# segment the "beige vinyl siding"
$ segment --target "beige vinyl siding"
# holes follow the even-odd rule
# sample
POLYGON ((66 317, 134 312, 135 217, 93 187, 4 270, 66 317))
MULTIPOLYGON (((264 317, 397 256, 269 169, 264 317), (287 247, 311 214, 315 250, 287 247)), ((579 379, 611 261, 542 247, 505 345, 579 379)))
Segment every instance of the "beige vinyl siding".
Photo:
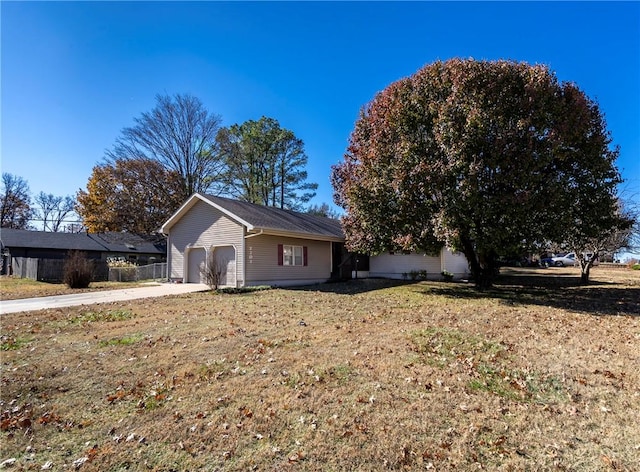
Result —
POLYGON ((242 286, 243 245, 244 227, 208 204, 198 200, 193 207, 170 229, 169 242, 169 261, 170 265, 169 278, 174 279, 183 279, 185 275, 185 257, 188 247, 204 247, 208 254, 211 246, 236 246, 236 264, 237 284, 242 286))
POLYGON ((417 253, 405 254, 394 254, 385 253, 370 257, 370 268, 369 273, 370 277, 382 277, 386 278, 399 279, 403 278, 403 274, 408 274, 412 271, 416 271, 426 270, 428 279, 440 278, 441 274, 441 260, 439 256, 431 256, 417 253))
POLYGON ((247 238, 245 242, 246 278, 246 284, 291 284, 317 281, 322 282, 330 278, 331 272, 331 243, 327 242, 267 235, 247 238), (278 244, 307 247, 307 266, 278 266, 278 244))

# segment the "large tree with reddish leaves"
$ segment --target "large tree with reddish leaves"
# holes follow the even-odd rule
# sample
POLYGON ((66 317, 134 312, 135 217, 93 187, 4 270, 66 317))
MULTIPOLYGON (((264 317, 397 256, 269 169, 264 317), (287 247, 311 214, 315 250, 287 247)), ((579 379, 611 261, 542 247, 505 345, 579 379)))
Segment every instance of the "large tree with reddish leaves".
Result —
POLYGON ((616 220, 616 186, 621 180, 615 162, 619 150, 610 146, 611 140, 598 105, 572 83, 561 83, 546 66, 506 61, 483 61, 455 59, 426 66, 413 75, 389 85, 365 107, 355 125, 344 160, 331 168, 335 202, 346 210, 343 222, 349 249, 374 254, 390 250, 418 250, 434 252, 444 245, 463 252, 468 259, 471 273, 479 287, 491 287, 499 256, 554 241, 566 241, 578 231, 590 236, 606 231, 616 220))

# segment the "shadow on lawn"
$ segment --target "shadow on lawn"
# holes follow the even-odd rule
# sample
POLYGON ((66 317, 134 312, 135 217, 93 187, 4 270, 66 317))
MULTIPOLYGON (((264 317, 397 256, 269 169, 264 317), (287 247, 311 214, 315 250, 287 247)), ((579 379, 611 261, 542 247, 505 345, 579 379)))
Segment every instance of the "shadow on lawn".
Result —
POLYGON ((388 279, 366 278, 368 279, 355 279, 343 281, 328 282, 315 285, 292 287, 288 288, 292 290, 309 291, 315 291, 325 293, 333 293, 343 295, 354 295, 399 286, 408 285, 417 282, 412 282, 400 280, 388 279))
POLYGON ((294 290, 315 291, 347 295, 353 295, 400 286, 411 286, 416 292, 426 295, 438 295, 460 299, 498 299, 509 305, 531 305, 565 309, 597 315, 617 315, 640 316, 640 287, 627 287, 611 282, 593 281, 584 287, 579 284, 579 275, 557 275, 553 272, 545 273, 529 273, 525 272, 513 273, 506 271, 496 279, 493 289, 480 291, 472 283, 456 282, 449 283, 439 282, 420 282, 384 279, 362 279, 292 288, 294 290))
POLYGON ((477 299, 488 298, 498 299, 509 305, 536 305, 582 312, 594 315, 607 315, 640 316, 640 288, 630 288, 607 282, 595 282, 585 286, 578 285, 579 279, 574 277, 554 278, 548 279, 540 277, 507 277, 498 277, 493 289, 483 291, 477 290, 473 285, 453 283, 436 286, 426 286, 422 288, 422 293, 457 298, 477 299))

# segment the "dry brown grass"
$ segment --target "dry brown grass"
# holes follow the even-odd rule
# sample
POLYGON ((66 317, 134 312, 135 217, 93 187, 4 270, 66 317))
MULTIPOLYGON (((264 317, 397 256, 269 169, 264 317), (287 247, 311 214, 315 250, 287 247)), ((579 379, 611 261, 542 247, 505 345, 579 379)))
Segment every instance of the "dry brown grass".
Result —
POLYGON ((0 300, 8 300, 37 297, 60 295, 73 294, 85 292, 118 289, 138 286, 139 282, 92 282, 88 289, 72 289, 61 283, 53 283, 41 282, 29 279, 9 276, 0 276, 0 300))
POLYGON ((75 469, 90 471, 148 470, 163 471, 204 470, 532 470, 640 470, 640 272, 593 270, 593 285, 577 287, 574 269, 509 272, 492 292, 480 293, 469 285, 429 282, 398 284, 378 280, 231 295, 206 293, 2 316, 2 375, 1 392, 2 460, 15 459, 12 470, 75 469))

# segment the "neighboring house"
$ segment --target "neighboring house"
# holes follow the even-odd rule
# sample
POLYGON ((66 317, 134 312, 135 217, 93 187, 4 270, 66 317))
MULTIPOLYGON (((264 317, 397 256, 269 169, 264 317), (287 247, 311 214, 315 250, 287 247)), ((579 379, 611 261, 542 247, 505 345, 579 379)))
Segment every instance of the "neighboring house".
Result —
POLYGON ((208 261, 215 260, 221 271, 221 285, 240 287, 251 285, 300 285, 326 282, 338 269, 344 240, 340 222, 337 220, 196 193, 190 197, 162 227, 162 232, 167 235, 169 276, 170 280, 182 282, 205 282, 203 272, 208 261))
POLYGON ((344 235, 339 221, 337 220, 196 193, 190 197, 162 227, 162 232, 167 235, 169 280, 179 282, 204 282, 206 265, 213 259, 221 272, 221 285, 238 287, 256 285, 275 285, 279 286, 313 284, 351 276, 364 277, 368 276, 398 278, 411 271, 427 270, 430 279, 446 270, 461 278, 468 272, 465 258, 445 250, 438 256, 384 254, 371 257, 349 254, 344 249, 344 235))
POLYGON ((438 256, 415 253, 384 253, 370 258, 370 267, 369 276, 397 279, 410 279, 416 276, 420 278, 426 275, 426 279, 441 279, 443 273, 448 273, 457 279, 468 277, 468 263, 466 257, 461 253, 454 253, 443 246, 438 256))
POLYGON ((122 258, 138 264, 147 264, 164 261, 166 257, 166 241, 163 237, 156 235, 147 239, 133 234, 112 232, 104 233, 70 233, 34 231, 4 228, 0 230, 0 238, 3 248, 3 273, 8 274, 19 265, 22 259, 64 259, 71 250, 83 251, 90 259, 105 261, 109 258, 114 257, 122 258))

